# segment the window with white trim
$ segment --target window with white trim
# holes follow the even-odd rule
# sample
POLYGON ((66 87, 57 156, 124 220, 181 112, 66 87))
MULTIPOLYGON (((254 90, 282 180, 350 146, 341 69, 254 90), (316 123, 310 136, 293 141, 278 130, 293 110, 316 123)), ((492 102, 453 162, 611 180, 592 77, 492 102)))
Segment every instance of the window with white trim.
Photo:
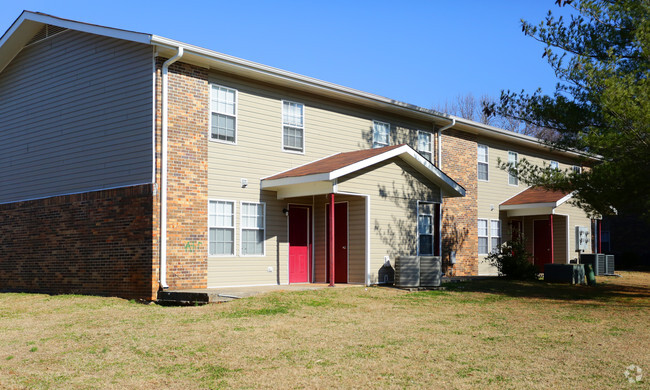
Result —
POLYGON ((550 168, 555 170, 559 170, 559 163, 556 161, 551 160, 550 163, 550 168))
POLYGON ((241 255, 245 256, 256 255, 264 255, 265 227, 265 203, 241 202, 241 255))
POLYGON ((488 254, 488 219, 478 219, 478 254, 483 255, 488 254))
POLYGON ((211 126, 210 139, 230 143, 236 143, 236 124, 237 120, 236 115, 236 98, 237 90, 213 84, 211 90, 211 126))
POLYGON ((501 220, 490 220, 490 240, 491 244, 490 248, 490 252, 494 252, 497 251, 501 243, 501 220))
POLYGON ((432 151, 432 134, 428 132, 422 131, 418 131, 418 150, 421 155, 431 162, 433 154, 432 151))
POLYGON ((477 170, 478 180, 484 181, 488 181, 488 148, 486 145, 478 144, 477 147, 477 165, 478 163, 477 170))
POLYGON ((302 103, 298 103, 287 101, 283 101, 283 149, 287 151, 304 152, 304 106, 302 103))
POLYGON ((582 170, 580 166, 574 165, 573 164, 572 169, 575 173, 580 174, 582 170))
POLYGON ((518 154, 515 152, 509 151, 508 154, 508 161, 511 166, 512 171, 508 171, 508 184, 518 186, 518 181, 517 172, 516 168, 514 168, 518 162, 518 154))
POLYGON ((373 148, 377 148, 387 146, 389 145, 390 126, 388 123, 377 121, 373 121, 373 148))
POLYGON ((210 200, 208 206, 208 217, 209 243, 208 247, 209 255, 234 255, 234 216, 235 218, 234 202, 230 201, 210 200))
POLYGON ((434 235, 435 231, 434 226, 434 220, 435 214, 434 210, 435 204, 422 202, 418 204, 418 225, 419 255, 434 255, 434 235))

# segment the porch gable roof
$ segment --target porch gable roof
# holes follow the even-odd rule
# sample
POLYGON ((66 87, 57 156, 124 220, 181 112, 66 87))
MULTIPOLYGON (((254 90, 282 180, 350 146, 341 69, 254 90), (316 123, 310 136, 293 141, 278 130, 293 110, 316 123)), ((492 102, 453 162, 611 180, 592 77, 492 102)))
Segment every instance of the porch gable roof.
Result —
POLYGON ((408 145, 404 144, 378 148, 338 153, 286 171, 270 176, 261 179, 261 189, 278 191, 289 186, 299 187, 304 186, 319 187, 318 191, 327 193, 327 189, 331 188, 330 192, 336 192, 334 187, 336 179, 395 157, 399 157, 441 189, 444 197, 460 197, 465 196, 465 189, 443 172, 432 164, 408 145))
POLYGON ((562 191, 554 190, 550 190, 540 187, 530 187, 501 203, 499 207, 500 211, 507 211, 509 216, 519 216, 543 214, 552 214, 557 207, 564 203, 572 197, 574 193, 569 193, 562 191))

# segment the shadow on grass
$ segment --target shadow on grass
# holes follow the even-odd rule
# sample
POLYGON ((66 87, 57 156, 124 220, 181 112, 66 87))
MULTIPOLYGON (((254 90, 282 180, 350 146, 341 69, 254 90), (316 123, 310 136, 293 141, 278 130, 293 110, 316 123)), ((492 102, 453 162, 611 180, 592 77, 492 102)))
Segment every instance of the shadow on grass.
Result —
POLYGON ((646 285, 627 285, 612 283, 601 283, 594 286, 581 286, 565 284, 551 283, 540 281, 522 281, 497 278, 493 279, 469 281, 464 282, 450 283, 444 285, 448 291, 481 292, 519 298, 530 298, 569 301, 622 302, 631 307, 650 307, 650 287, 646 285))

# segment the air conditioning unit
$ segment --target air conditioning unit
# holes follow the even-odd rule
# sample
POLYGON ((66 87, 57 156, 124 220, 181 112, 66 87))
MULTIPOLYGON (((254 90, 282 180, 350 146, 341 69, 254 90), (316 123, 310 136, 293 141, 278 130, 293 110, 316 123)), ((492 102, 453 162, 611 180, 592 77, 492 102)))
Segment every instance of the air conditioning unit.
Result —
POLYGON ((420 287, 420 260, 418 256, 400 256, 396 258, 394 282, 395 286, 400 287, 420 287))
POLYGON ((425 287, 436 287, 441 285, 442 269, 441 257, 437 256, 420 256, 420 286, 425 287))
POLYGON ((580 257, 580 262, 583 264, 591 264, 595 275, 614 275, 615 270, 615 266, 614 255, 596 254, 582 254, 580 257))
POLYGON ((442 264, 440 256, 400 256, 396 259, 395 270, 395 286, 400 287, 412 288, 421 287, 436 287, 441 285, 442 271, 442 264))
POLYGON ((605 259, 606 267, 605 267, 607 276, 608 275, 614 275, 615 271, 615 266, 614 255, 605 255, 605 259))

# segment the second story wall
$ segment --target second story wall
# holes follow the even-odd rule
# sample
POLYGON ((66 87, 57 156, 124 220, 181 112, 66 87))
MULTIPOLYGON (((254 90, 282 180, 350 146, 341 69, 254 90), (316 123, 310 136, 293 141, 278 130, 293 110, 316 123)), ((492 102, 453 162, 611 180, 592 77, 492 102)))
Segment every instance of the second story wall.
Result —
MULTIPOLYGON (((340 152, 373 148, 373 120, 389 123, 390 136, 388 141, 390 145, 406 143, 417 149, 417 130, 432 132, 432 123, 413 121, 397 116, 344 104, 302 93, 213 72, 210 76, 210 84, 236 90, 236 142, 210 141, 208 146, 209 160, 209 191, 211 197, 226 196, 237 199, 259 193, 259 186, 261 178, 340 152), (304 109, 304 150, 300 152, 283 150, 283 101, 302 104, 304 109), (248 188, 241 189, 241 178, 248 179, 248 188)), ((435 136, 431 133, 432 142, 435 136)))
POLYGON ((153 60, 151 46, 71 30, 67 30, 26 46, 0 74, 0 185, 0 203, 140 184, 152 182, 153 172, 153 60))
MULTIPOLYGON (((515 183, 510 182, 508 172, 498 168, 498 161, 505 162, 509 161, 509 152, 515 152, 519 163, 524 159, 533 164, 539 166, 550 165, 551 161, 557 162, 560 170, 570 169, 576 162, 566 157, 560 155, 554 154, 550 151, 543 151, 525 147, 517 144, 492 140, 485 138, 477 138, 477 145, 483 145, 487 147, 488 157, 488 180, 478 180, 478 202, 479 216, 486 214, 492 214, 498 217, 499 204, 524 190, 529 187, 523 182, 519 180, 515 183)), ((478 159, 475 163, 475 169, 478 169, 478 159)))

